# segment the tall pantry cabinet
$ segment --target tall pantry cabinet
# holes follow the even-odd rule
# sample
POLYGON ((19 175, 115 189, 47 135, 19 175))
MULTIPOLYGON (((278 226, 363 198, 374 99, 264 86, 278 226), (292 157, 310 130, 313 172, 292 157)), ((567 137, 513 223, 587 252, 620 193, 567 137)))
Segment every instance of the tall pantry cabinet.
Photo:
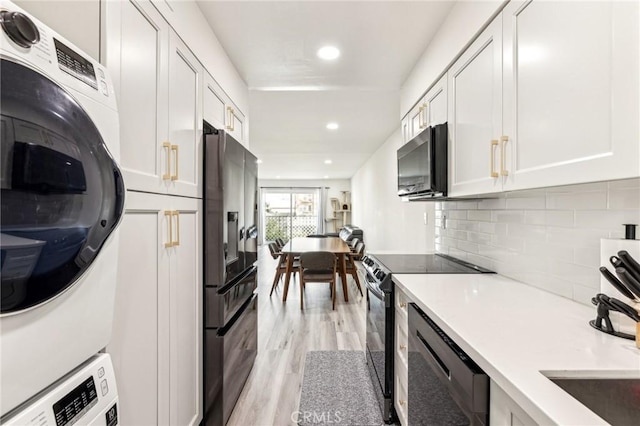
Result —
POLYGON ((113 335, 107 350, 113 357, 120 396, 120 415, 123 424, 198 425, 202 419, 202 323, 202 148, 203 94, 206 80, 212 79, 197 58, 152 3, 146 0, 102 1, 102 59, 113 77, 120 113, 121 139, 121 163, 128 192, 122 224, 122 239, 113 335))

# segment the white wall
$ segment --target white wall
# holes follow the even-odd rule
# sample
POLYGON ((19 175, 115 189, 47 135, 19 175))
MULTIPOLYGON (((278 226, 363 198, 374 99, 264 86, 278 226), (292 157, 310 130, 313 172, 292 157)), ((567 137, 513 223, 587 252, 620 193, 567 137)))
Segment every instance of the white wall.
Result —
POLYGON ((598 269, 601 265, 600 252, 600 238, 624 238, 624 223, 640 224, 640 179, 623 180, 523 191, 501 194, 501 198, 470 201, 442 202, 436 204, 436 248, 438 252, 447 253, 493 270, 501 274, 590 306, 590 299, 599 292, 601 279, 598 269), (442 224, 446 215, 446 229, 442 224))
POLYGON ((461 1, 456 3, 425 51, 412 70, 401 89, 401 116, 404 116, 426 91, 457 57, 484 26, 506 2, 502 0, 484 0, 482 1, 461 1))
POLYGON ((405 253, 428 253, 434 251, 434 202, 402 202, 397 195, 397 176, 396 151, 402 144, 401 129, 397 129, 352 178, 353 222, 364 230, 364 237, 367 252, 372 253, 390 252, 405 253), (424 224, 424 213, 427 213, 427 225, 424 224))

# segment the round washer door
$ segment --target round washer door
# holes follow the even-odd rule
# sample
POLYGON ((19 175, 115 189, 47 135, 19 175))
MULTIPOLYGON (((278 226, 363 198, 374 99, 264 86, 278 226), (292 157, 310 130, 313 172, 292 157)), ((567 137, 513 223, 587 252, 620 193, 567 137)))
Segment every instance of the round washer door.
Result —
POLYGON ((10 314, 45 303, 73 285, 94 261, 107 238, 117 225, 122 215, 125 191, 120 171, 110 154, 95 124, 74 98, 61 87, 38 72, 24 65, 2 58, 0 69, 1 148, 0 153, 0 239, 1 265, 0 314, 10 314))

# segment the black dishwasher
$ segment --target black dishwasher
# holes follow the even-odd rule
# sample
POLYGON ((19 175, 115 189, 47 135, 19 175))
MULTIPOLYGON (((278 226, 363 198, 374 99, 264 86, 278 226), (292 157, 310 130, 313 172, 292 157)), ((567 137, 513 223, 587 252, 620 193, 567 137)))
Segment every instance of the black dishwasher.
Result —
POLYGON ((408 398, 408 422, 411 426, 424 425, 488 425, 489 415, 489 378, 479 366, 454 342, 415 304, 411 303, 409 311, 408 398))

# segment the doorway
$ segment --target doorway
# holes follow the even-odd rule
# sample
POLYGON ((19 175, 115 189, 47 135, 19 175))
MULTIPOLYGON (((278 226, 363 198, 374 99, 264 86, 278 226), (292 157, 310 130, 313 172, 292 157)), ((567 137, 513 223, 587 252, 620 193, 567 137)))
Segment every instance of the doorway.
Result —
POLYGON ((273 241, 277 238, 282 238, 285 242, 295 237, 304 237, 308 235, 321 233, 322 227, 320 192, 320 188, 261 188, 261 217, 263 244, 273 241))

